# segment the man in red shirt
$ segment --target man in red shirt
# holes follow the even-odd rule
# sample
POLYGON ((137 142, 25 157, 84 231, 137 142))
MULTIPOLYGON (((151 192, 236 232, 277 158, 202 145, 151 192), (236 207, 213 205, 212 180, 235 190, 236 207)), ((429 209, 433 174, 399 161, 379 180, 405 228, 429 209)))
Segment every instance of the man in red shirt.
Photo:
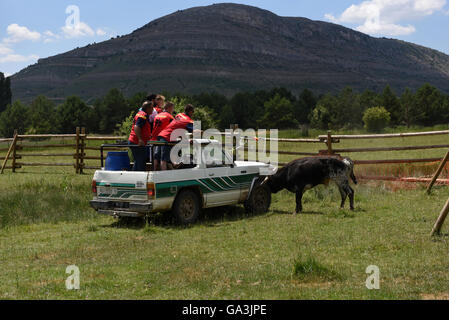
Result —
MULTIPOLYGON (((158 114, 154 119, 152 135, 152 140, 157 140, 159 133, 165 129, 174 119, 172 114, 174 110, 174 104, 170 102, 167 102, 164 108, 164 111, 158 114)), ((161 146, 156 146, 154 156, 154 166, 155 170, 159 170, 159 166, 161 159, 161 146)))
MULTIPOLYGON (((157 141, 164 142, 172 142, 171 137, 172 132, 178 129, 184 129, 191 133, 193 132, 193 122, 192 117, 194 113, 194 108, 191 104, 185 105, 185 112, 178 114, 172 122, 163 130, 159 133, 157 137, 157 141)), ((171 146, 163 145, 160 150, 161 170, 167 170, 167 164, 170 160, 170 156, 171 146)))
POLYGON ((145 171, 146 162, 148 157, 148 147, 146 147, 147 142, 151 139, 151 127, 149 121, 149 116, 153 111, 153 103, 149 101, 145 101, 142 106, 139 110, 134 118, 133 124, 130 135, 127 144, 140 147, 131 147, 131 151, 134 158, 134 162, 133 171, 145 171))

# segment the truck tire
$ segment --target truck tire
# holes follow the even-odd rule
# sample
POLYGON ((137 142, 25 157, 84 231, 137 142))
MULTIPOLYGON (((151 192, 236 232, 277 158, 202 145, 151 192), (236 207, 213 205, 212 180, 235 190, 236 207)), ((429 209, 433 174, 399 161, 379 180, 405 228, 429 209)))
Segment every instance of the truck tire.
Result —
POLYGON ((200 200, 196 192, 187 189, 180 192, 176 198, 172 208, 172 212, 177 223, 180 224, 186 225, 194 223, 198 218, 200 210, 200 200))
POLYGON ((271 204, 271 193, 270 189, 266 186, 256 185, 251 192, 249 198, 245 201, 244 206, 247 213, 256 214, 267 213, 271 204))

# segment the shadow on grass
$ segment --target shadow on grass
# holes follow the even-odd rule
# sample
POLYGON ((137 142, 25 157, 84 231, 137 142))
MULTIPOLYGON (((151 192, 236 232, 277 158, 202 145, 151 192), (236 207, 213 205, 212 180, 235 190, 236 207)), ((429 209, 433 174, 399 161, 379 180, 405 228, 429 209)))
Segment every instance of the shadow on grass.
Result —
MULTIPOLYGON (((325 215, 326 213, 314 211, 303 211, 296 214, 297 215, 325 215)), ((294 215, 294 211, 278 210, 273 210, 272 212, 275 214, 281 214, 290 215, 294 215)))
POLYGON ((120 218, 112 223, 110 224, 99 226, 105 228, 118 228, 133 229, 137 230, 147 228, 150 226, 155 226, 170 229, 180 230, 190 228, 199 225, 210 227, 215 227, 219 225, 223 225, 223 223, 242 220, 264 215, 264 213, 260 214, 248 214, 242 206, 224 206, 222 207, 203 209, 196 223, 188 225, 183 225, 177 224, 170 212, 160 213, 144 218, 120 218))

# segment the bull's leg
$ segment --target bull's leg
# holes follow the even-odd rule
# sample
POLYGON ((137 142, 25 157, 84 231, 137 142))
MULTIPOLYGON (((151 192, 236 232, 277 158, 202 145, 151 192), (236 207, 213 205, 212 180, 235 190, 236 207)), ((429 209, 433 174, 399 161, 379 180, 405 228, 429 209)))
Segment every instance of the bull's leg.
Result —
POLYGON ((344 208, 345 200, 346 202, 347 192, 345 190, 344 186, 343 186, 339 184, 338 183, 338 187, 341 197, 341 203, 340 208, 344 208))
POLYGON ((350 210, 354 210, 354 191, 349 185, 349 183, 347 187, 347 192, 349 196, 350 202, 350 210))
POLYGON ((301 185, 296 192, 296 207, 295 214, 301 212, 302 210, 302 200, 303 192, 303 188, 301 185))

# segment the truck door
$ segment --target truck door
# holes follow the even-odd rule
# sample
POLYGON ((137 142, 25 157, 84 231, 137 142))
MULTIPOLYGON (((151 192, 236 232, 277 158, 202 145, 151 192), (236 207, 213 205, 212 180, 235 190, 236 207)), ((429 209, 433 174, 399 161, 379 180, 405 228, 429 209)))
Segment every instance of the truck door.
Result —
POLYGON ((239 202, 241 190, 239 185, 235 183, 230 178, 232 168, 230 164, 228 164, 224 161, 222 151, 212 150, 205 148, 203 152, 204 179, 201 182, 207 186, 208 191, 205 195, 206 203, 207 207, 235 204, 239 202))

